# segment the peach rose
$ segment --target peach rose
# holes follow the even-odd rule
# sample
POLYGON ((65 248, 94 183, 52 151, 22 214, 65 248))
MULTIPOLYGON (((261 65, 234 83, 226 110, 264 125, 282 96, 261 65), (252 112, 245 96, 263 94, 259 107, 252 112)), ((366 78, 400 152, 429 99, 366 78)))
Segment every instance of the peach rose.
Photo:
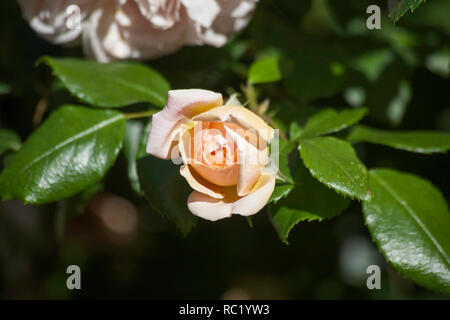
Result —
POLYGON ((173 159, 181 157, 183 163, 180 169, 180 173, 194 190, 188 198, 187 203, 189 209, 194 215, 213 221, 237 214, 248 216, 256 213, 264 207, 273 192, 275 184, 275 173, 266 169, 269 162, 269 144, 274 136, 274 130, 255 114, 240 105, 237 99, 232 99, 224 106, 221 94, 201 89, 169 91, 167 104, 164 109, 153 116, 147 147, 147 153, 163 159, 173 159))
POLYGON ((230 35, 239 31, 245 27, 250 19, 258 0, 18 0, 23 10, 24 15, 34 30, 45 39, 56 44, 74 44, 82 42, 85 53, 89 56, 101 62, 123 59, 147 59, 154 58, 168 54, 177 50, 184 45, 202 45, 206 44, 218 47, 223 46, 230 35))

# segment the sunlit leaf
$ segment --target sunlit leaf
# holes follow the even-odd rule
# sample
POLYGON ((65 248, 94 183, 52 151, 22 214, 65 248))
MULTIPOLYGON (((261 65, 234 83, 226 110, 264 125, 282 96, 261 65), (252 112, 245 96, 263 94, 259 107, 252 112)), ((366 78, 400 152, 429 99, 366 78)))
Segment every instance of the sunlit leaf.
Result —
POLYGON ((403 15, 409 11, 413 12, 426 0, 397 0, 395 4, 391 9, 390 7, 390 12, 389 17, 395 22, 399 20, 403 15))
POLYGON ((248 76, 248 82, 252 84, 264 83, 277 81, 281 79, 281 73, 279 67, 279 62, 277 56, 270 56, 258 60, 253 63, 250 68, 248 76))
POLYGON ((441 132, 425 131, 390 131, 370 128, 365 126, 356 126, 347 139, 353 142, 367 142, 384 145, 403 150, 421 153, 426 153, 445 152, 450 149, 450 134, 441 132))
POLYGON ((450 294, 450 213, 447 205, 441 193, 429 182, 417 176, 388 169, 375 169, 370 172, 369 183, 372 194, 371 200, 363 202, 363 207, 365 222, 368 227, 373 238, 388 261, 390 261, 396 269, 408 278, 427 288, 450 294))
POLYGON ((318 138, 306 139, 300 143, 300 154, 306 166, 314 177, 324 184, 342 194, 362 200, 369 198, 367 176, 367 171, 365 167, 358 158, 352 146, 347 142, 331 137, 316 137, 318 138))
POLYGON ((18 199, 28 203, 42 203, 51 202, 71 196, 81 191, 99 181, 114 162, 122 146, 125 127, 125 119, 121 113, 109 110, 98 110, 76 106, 64 106, 53 112, 45 122, 29 137, 20 150, 16 153, 0 176, 0 193, 3 200, 12 199, 18 199))
POLYGON ((331 109, 327 109, 313 116, 307 123, 304 129, 300 135, 301 139, 309 138, 331 133, 339 131, 344 129, 356 123, 362 119, 366 114, 368 110, 364 108, 359 108, 352 110, 345 110, 341 112, 331 109))
POLYGON ((319 221, 333 217, 339 214, 345 210, 350 202, 350 200, 343 197, 314 179, 305 167, 301 165, 296 176, 294 188, 287 198, 279 200, 275 205, 270 205, 270 218, 281 240, 286 243, 290 232, 295 225, 301 221, 319 221))
POLYGON ((159 107, 164 107, 167 97, 167 93, 170 88, 168 82, 155 70, 145 65, 133 62, 118 62, 106 64, 98 63, 93 61, 70 58, 54 58, 45 56, 39 60, 46 63, 52 68, 54 75, 58 77, 66 88, 80 100, 95 106, 104 107, 121 107, 135 103, 142 102, 148 102, 159 107))

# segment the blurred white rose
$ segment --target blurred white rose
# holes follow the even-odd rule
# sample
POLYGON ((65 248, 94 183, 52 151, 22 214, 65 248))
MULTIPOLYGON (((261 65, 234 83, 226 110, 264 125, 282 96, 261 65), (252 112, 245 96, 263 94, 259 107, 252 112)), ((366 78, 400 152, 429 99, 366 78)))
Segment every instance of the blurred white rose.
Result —
POLYGON ((219 47, 224 45, 230 35, 243 29, 248 23, 259 0, 18 0, 23 10, 24 15, 34 30, 42 37, 55 44, 77 44, 81 42, 87 55, 99 61, 104 62, 121 59, 150 59, 165 55, 175 51, 184 45, 210 45, 219 47))

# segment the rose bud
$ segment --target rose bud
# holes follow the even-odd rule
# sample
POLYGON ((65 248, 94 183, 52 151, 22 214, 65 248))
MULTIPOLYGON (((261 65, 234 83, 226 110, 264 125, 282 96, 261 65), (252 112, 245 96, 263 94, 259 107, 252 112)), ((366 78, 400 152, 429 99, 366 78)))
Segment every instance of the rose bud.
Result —
POLYGON ((255 214, 263 208, 273 192, 275 184, 275 173, 266 169, 269 162, 269 144, 274 136, 274 130, 257 115, 240 105, 236 99, 229 100, 235 105, 223 105, 222 94, 200 89, 169 91, 167 104, 164 109, 153 116, 147 147, 147 153, 163 159, 182 158, 183 164, 180 168, 180 173, 194 190, 188 198, 187 203, 189 209, 194 215, 213 221, 237 214, 248 216, 255 214))

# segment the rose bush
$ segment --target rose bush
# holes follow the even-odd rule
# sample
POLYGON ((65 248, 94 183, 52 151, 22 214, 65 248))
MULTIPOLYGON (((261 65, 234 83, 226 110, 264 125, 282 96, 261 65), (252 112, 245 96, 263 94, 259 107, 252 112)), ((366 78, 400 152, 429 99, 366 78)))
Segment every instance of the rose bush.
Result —
POLYGON ((163 159, 174 159, 181 156, 183 164, 180 168, 180 173, 194 190, 188 198, 188 208, 193 214, 212 221, 238 214, 248 216, 256 213, 262 209, 269 199, 275 187, 275 173, 266 168, 269 162, 269 144, 274 135, 274 130, 254 113, 240 105, 237 99, 232 99, 224 106, 221 94, 205 90, 192 89, 169 91, 167 104, 163 110, 153 116, 147 147, 148 153, 163 159))
POLYGON ((168 54, 177 50, 184 45, 210 45, 218 47, 222 46, 226 43, 228 36, 243 29, 250 19, 258 0, 105 0, 60 0, 56 1, 40 0, 19 0, 24 15, 34 30, 45 39, 56 44, 75 44, 81 42, 85 52, 88 56, 102 62, 107 62, 120 59, 147 59, 154 58, 168 54), (79 19, 80 25, 67 24, 68 19, 79 19), (78 6, 79 12, 68 10, 70 5, 78 6))

